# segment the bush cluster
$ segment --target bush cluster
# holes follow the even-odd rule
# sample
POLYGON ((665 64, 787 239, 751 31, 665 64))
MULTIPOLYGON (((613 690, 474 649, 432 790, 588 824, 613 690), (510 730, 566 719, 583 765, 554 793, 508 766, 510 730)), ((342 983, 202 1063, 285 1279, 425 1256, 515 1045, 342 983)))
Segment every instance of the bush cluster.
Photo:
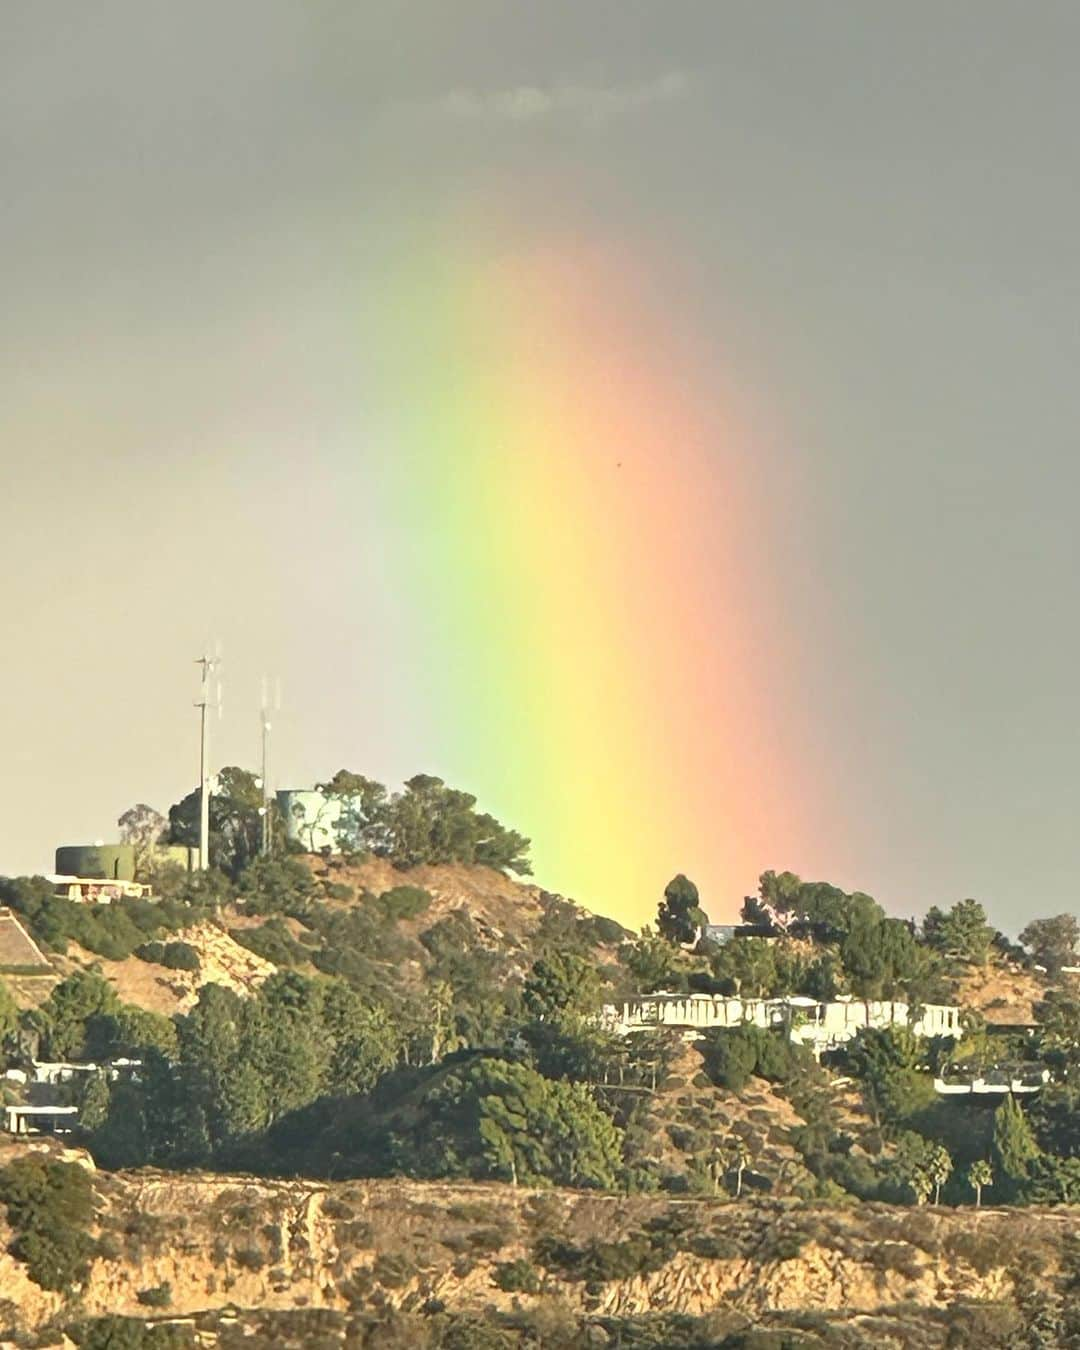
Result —
POLYGON ((703 1041, 703 1054, 706 1070, 715 1084, 733 1091, 742 1091, 752 1074, 773 1082, 787 1083, 809 1064, 810 1058, 807 1050, 793 1044, 781 1030, 769 1031, 752 1026, 716 1029, 706 1034, 703 1041))
POLYGON ((197 950, 189 944, 181 941, 160 942, 155 940, 144 944, 135 949, 134 955, 148 963, 159 964, 169 969, 195 972, 200 969, 200 959, 197 950))
POLYGON ((0 1200, 7 1208, 8 1223, 15 1234, 10 1251, 27 1265, 30 1278, 46 1290, 65 1290, 84 1279, 95 1247, 88 1231, 93 1215, 93 1189, 87 1172, 76 1164, 48 1160, 38 1154, 15 1160, 0 1171, 0 1200))

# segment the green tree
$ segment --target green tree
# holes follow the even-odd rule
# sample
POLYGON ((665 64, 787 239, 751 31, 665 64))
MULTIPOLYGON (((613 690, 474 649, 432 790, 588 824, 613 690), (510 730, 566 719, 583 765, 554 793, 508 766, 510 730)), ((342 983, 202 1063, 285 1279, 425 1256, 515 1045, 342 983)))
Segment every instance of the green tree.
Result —
POLYGON ((813 998, 821 1002, 829 1002, 835 1000, 843 987, 844 974, 841 961, 833 953, 826 951, 818 956, 805 967, 797 991, 801 996, 813 998))
POLYGON ((87 1057, 87 1051, 97 1037, 99 1049, 104 1022, 118 1014, 122 1006, 112 987, 97 973, 90 971, 75 971, 52 990, 49 997, 33 1016, 33 1022, 42 1033, 48 1057, 57 1060, 77 1060, 87 1057))
POLYGON ((1029 1123, 1016 1099, 1011 1094, 1006 1096, 995 1112, 992 1151, 995 1172, 1006 1184, 1013 1195, 1019 1191, 1028 1178, 1031 1167, 1039 1156, 1040 1151, 1029 1123))
POLYGON ((974 899, 963 899, 946 912, 935 906, 929 910, 923 923, 923 938, 928 945, 943 953, 983 966, 988 959, 995 930, 988 924, 984 907, 974 899))
POLYGON ((978 1160, 971 1165, 968 1171, 967 1176, 969 1183, 976 1193, 976 1207, 980 1207, 983 1188, 992 1185, 994 1180, 991 1164, 985 1160, 978 1160))
POLYGON ((767 905, 780 915, 808 922, 820 935, 839 941, 845 937, 856 920, 880 919, 884 913, 871 897, 860 892, 848 894, 828 883, 803 881, 793 873, 768 871, 762 874, 759 884, 760 900, 748 896, 743 909, 743 918, 749 922, 760 922, 769 918, 767 905))
POLYGON ((242 1043, 244 1060, 239 1073, 253 1072, 248 1090, 251 1101, 260 1103, 253 1114, 252 1128, 264 1128, 276 1119, 313 1101, 325 1084, 335 1048, 323 1019, 324 983, 292 971, 279 971, 263 984, 257 999, 250 1001, 244 1010, 242 1043))
POLYGON ((932 1081, 921 1069, 922 1050, 917 1039, 908 1028, 896 1026, 887 1028, 862 1028, 848 1047, 846 1056, 851 1072, 861 1081, 865 1098, 876 1125, 896 1125, 922 1107, 929 1105, 934 1099, 932 1081))
POLYGON ((579 1026, 598 1011, 601 1003, 602 982, 593 962, 572 952, 553 951, 534 963, 523 987, 522 997, 525 1010, 534 1019, 564 1026, 579 1026))
POLYGON ((104 1058, 140 1058, 150 1047, 167 1056, 176 1056, 178 1041, 175 1023, 171 1019, 153 1011, 132 1005, 123 1004, 113 1013, 102 1019, 98 1026, 94 1056, 104 1058))
POLYGON ((100 1071, 89 1076, 82 1091, 78 1119, 80 1129, 92 1133, 101 1128, 108 1118, 110 1103, 110 1085, 105 1072, 100 1071))
POLYGON ((393 796, 386 809, 386 855, 401 867, 452 862, 475 863, 524 875, 532 872, 528 857, 530 841, 515 831, 507 829, 491 816, 475 811, 476 799, 472 795, 449 787, 438 777, 420 774, 407 781, 402 792, 393 796))
POLYGON ((1080 1000, 1070 991, 1050 991, 1036 1007, 1038 1053, 1043 1062, 1065 1080, 1080 1079, 1080 1000))
MULTIPOLYGON (((236 766, 228 766, 219 771, 209 805, 209 863, 235 879, 261 854, 263 790, 254 774, 236 766)), ((196 789, 169 809, 169 842, 195 848, 199 847, 200 791, 196 789)), ((272 833, 278 848, 284 837, 283 821, 279 814, 272 833)), ((271 802, 270 810, 277 812, 278 808, 271 802)))
POLYGON ((251 1015, 245 1009, 245 1002, 231 990, 213 983, 202 986, 196 1005, 185 1017, 178 1019, 181 1080, 192 1110, 204 1118, 210 1146, 216 1146, 258 1127, 265 1122, 266 1106, 261 1077, 248 1058, 247 1018, 251 1015))
POLYGON ((757 1066, 758 1054, 757 1038, 752 1034, 757 1028, 725 1028, 710 1030, 702 1039, 702 1051, 706 1071, 716 1084, 734 1092, 742 1091, 757 1066))
POLYGON ((342 980, 327 981, 323 998, 323 1021, 333 1047, 321 1090, 334 1095, 349 1095, 369 1091, 383 1073, 391 1069, 398 1060, 402 1047, 402 1035, 395 1021, 384 1007, 366 1001, 342 980))
POLYGON ((161 859, 160 847, 168 832, 168 822, 162 814, 146 803, 138 803, 122 814, 117 822, 121 841, 132 846, 134 861, 134 873, 137 880, 148 881, 154 873, 161 859))
POLYGON ((712 978, 744 998, 764 997, 774 992, 777 984, 776 950, 767 939, 751 937, 732 939, 711 956, 712 978))
POLYGON ((646 993, 670 989, 683 977, 679 969, 680 953, 667 941, 647 926, 638 939, 620 949, 620 960, 632 974, 636 991, 646 993))
POLYGON ((674 945, 689 945, 695 941, 701 928, 708 922, 708 917, 700 906, 700 899, 697 887, 684 874, 679 874, 668 883, 658 908, 657 927, 661 935, 674 945))
POLYGON ((898 998, 920 965, 916 945, 908 926, 901 920, 880 918, 862 909, 855 916, 841 947, 841 959, 854 992, 864 999, 898 998))
POLYGON ((582 1084, 550 1081, 526 1066, 483 1057, 464 1070, 450 1075, 429 1097, 430 1118, 421 1127, 425 1139, 419 1156, 438 1175, 459 1170, 476 1177, 500 1177, 516 1183, 613 1188, 620 1163, 621 1133, 582 1084))
POLYGON ((12 994, 6 982, 0 978, 0 1049, 9 1048, 18 1029, 20 1020, 20 1012, 12 994))
POLYGON ((1031 951, 1036 961, 1043 966, 1051 978, 1057 978, 1063 966, 1074 964, 1077 958, 1077 948, 1080 943, 1080 923, 1074 915, 1066 913, 1055 917, 1033 920, 1022 931, 1019 936, 1020 943, 1031 951))
POLYGON ((759 881, 759 894, 761 899, 782 914, 799 914, 804 884, 797 875, 789 871, 779 873, 769 870, 761 874, 759 881))
POLYGON ((1033 1204, 1076 1204, 1080 1199, 1080 1156, 1062 1157, 1044 1154, 1031 1163, 1024 1191, 1025 1200, 1033 1204))
POLYGON ((914 1131, 905 1131, 898 1137, 894 1156, 889 1164, 889 1174, 899 1187, 911 1191, 918 1205, 924 1205, 936 1187, 935 1175, 941 1173, 942 1165, 938 1155, 939 1146, 914 1131))

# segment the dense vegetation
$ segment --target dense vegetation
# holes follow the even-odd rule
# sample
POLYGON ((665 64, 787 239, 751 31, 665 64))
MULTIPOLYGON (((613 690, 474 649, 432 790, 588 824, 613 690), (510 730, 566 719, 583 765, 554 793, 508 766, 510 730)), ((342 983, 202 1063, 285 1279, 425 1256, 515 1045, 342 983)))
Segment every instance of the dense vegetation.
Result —
MULTIPOLYGON (((476 811, 476 798, 430 775, 415 775, 400 792, 390 793, 383 784, 343 769, 327 782, 318 785, 326 805, 314 811, 309 819, 301 808, 292 823, 311 852, 324 831, 331 833, 337 850, 346 854, 384 857, 402 867, 453 862, 476 863, 527 875, 529 839, 501 825, 492 815, 476 811)), ((262 791, 256 776, 233 765, 218 773, 218 787, 210 802, 210 862, 236 879, 260 855, 262 791)), ((196 789, 169 810, 167 842, 198 846, 199 795, 196 789)), ((274 836, 282 848, 286 823, 276 814, 274 836)))

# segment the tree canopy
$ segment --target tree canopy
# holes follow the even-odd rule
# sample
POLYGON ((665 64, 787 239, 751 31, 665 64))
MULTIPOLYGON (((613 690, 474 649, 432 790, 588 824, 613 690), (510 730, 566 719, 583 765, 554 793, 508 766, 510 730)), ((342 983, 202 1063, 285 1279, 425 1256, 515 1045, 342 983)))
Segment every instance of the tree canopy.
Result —
POLYGON ((668 883, 658 909, 657 928, 661 935, 674 944, 686 945, 695 941, 701 929, 708 921, 708 917, 700 905, 700 899, 697 887, 684 874, 679 874, 668 883))

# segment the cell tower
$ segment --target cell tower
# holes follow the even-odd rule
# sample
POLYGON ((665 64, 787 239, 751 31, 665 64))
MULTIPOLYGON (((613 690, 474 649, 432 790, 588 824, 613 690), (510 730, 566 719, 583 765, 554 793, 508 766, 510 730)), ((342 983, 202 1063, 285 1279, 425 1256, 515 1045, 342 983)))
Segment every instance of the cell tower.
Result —
POLYGON ((200 711, 200 810, 199 833, 199 870, 207 870, 209 863, 209 802, 211 791, 211 777, 209 767, 209 721, 208 714, 213 701, 220 719, 223 711, 223 687, 220 680, 213 681, 213 674, 221 663, 220 644, 216 644, 214 656, 203 655, 195 661, 201 668, 201 694, 195 705, 200 711))
MULTIPOLYGON (((263 797, 263 804, 260 812, 262 820, 261 849, 263 855, 267 856, 273 851, 270 770, 270 738, 272 729, 270 696, 267 678, 262 679, 260 720, 262 744, 261 781, 263 797)), ((275 680, 273 695, 273 711, 280 711, 281 705, 280 680, 275 680)))

